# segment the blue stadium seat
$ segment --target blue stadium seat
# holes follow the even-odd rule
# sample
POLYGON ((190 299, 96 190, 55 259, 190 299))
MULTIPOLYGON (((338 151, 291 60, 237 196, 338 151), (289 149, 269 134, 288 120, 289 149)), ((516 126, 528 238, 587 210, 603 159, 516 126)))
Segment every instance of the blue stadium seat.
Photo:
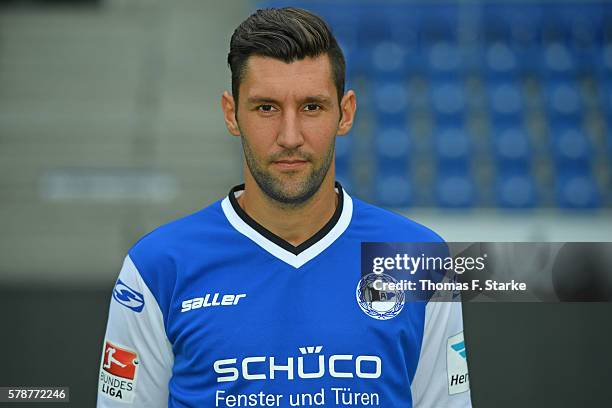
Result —
POLYGON ((413 198, 413 187, 410 179, 406 174, 382 173, 378 173, 374 185, 374 190, 375 200, 378 205, 392 207, 406 207, 411 205, 413 198))
POLYGON ((583 103, 579 88, 575 81, 551 81, 546 86, 545 99, 546 97, 546 105, 550 120, 552 124, 569 123, 578 124, 583 114, 583 103))
POLYGON ((483 54, 480 58, 485 69, 484 73, 488 78, 495 79, 512 79, 516 78, 519 72, 519 61, 515 51, 509 42, 499 41, 484 44, 483 54))
POLYGON ((431 103, 436 122, 440 125, 462 125, 467 105, 465 91, 463 83, 458 81, 433 81, 431 84, 431 103))
POLYGON ((469 166, 472 148, 470 140, 462 127, 449 127, 447 128, 439 128, 436 132, 433 139, 434 145, 434 152, 436 156, 439 167, 444 171, 453 170, 457 169, 466 172, 469 166))
POLYGON ((535 206, 537 198, 536 187, 532 176, 526 172, 500 172, 496 181, 496 199, 497 205, 503 208, 531 208, 535 206))
POLYGON ((563 208, 578 209, 594 209, 601 206, 601 197, 599 189, 595 180, 588 170, 583 172, 563 172, 558 175, 556 182, 556 196, 558 205, 563 208))
POLYGON ((372 98, 373 106, 378 122, 386 126, 405 126, 407 107, 408 109, 408 101, 407 86, 405 82, 401 81, 380 81, 373 84, 372 88, 373 92, 372 98))
POLYGON ((468 173, 462 173, 458 172, 451 174, 441 174, 437 179, 435 185, 435 195, 438 206, 448 208, 468 208, 474 206, 476 201, 476 188, 474 180, 470 177, 468 173))
POLYGON ((531 161, 532 153, 529 138, 525 129, 520 127, 506 127, 500 128, 493 133, 491 139, 494 156, 499 167, 504 170, 513 169, 527 169, 531 161))
POLYGON ((373 70, 373 75, 377 77, 381 80, 395 79, 400 81, 407 76, 407 58, 409 51, 405 46, 396 42, 384 41, 375 45, 370 51, 370 59, 373 70))
POLYGON ((487 46, 496 42, 500 42, 509 46, 518 63, 517 69, 519 73, 523 74, 530 73, 537 71, 539 67, 538 61, 539 49, 536 42, 537 35, 541 10, 531 5, 522 5, 522 7, 518 7, 507 4, 492 4, 484 6, 482 21, 487 31, 500 34, 494 36, 488 35, 487 46))
POLYGON ((578 71, 577 59, 573 51, 566 43, 558 42, 553 42, 544 45, 542 49, 542 70, 541 74, 543 78, 551 78, 570 79, 575 77, 578 71))
POLYGON ((506 80, 504 81, 496 81, 488 83, 487 91, 491 118, 496 125, 509 124, 516 124, 521 122, 525 105, 524 96, 519 83, 516 81, 506 80))
POLYGON ((374 148, 376 156, 377 169, 383 173, 407 174, 408 170, 408 163, 410 155, 410 139, 406 128, 383 127, 378 130, 374 139, 374 148))
POLYGON ((464 67, 464 60, 461 48, 454 42, 441 40, 428 44, 426 51, 422 52, 423 57, 425 57, 427 62, 427 74, 433 78, 441 80, 450 79, 457 79, 463 73, 464 67))
POLYGON ((556 127, 551 132, 551 137, 553 157, 555 164, 558 169, 577 168, 584 169, 589 167, 592 159, 592 147, 589 138, 581 131, 577 128, 573 127, 556 127))

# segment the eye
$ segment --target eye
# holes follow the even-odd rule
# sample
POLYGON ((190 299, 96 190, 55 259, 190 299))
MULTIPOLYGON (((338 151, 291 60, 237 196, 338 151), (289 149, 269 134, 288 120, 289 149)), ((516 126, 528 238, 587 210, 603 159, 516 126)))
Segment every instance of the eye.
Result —
POLYGON ((258 110, 262 112, 272 112, 276 109, 270 104, 264 104, 258 106, 257 109, 258 110))
POLYGON ((313 112, 321 109, 321 106, 317 104, 313 103, 311 103, 306 105, 305 104, 304 110, 309 112, 313 112))

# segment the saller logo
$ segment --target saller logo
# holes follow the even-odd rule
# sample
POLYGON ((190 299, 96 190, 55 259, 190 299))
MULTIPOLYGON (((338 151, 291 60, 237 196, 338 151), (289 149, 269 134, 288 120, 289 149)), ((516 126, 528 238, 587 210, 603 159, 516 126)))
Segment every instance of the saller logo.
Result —
POLYGON ((236 305, 241 299, 246 297, 246 294, 229 294, 221 295, 217 293, 212 294, 206 294, 202 297, 197 297, 183 301, 181 305, 181 313, 197 309, 220 306, 229 306, 236 305))
POLYGON ((381 377, 382 361, 379 356, 369 355, 336 354, 329 356, 321 355, 322 346, 299 347, 300 357, 289 357, 281 361, 274 356, 258 356, 246 357, 240 361, 236 358, 223 359, 215 361, 213 365, 215 372, 219 375, 216 382, 225 382, 236 381, 241 377, 245 380, 273 380, 280 377, 292 380, 296 378, 305 379, 315 379, 328 375, 335 378, 352 378, 375 379, 381 377), (305 358, 314 360, 305 363, 305 358), (305 365, 310 368, 305 370, 305 365), (312 357, 304 357, 304 356, 312 355, 312 357))
POLYGON ((132 289, 124 283, 119 279, 113 291, 113 297, 117 302, 134 311, 139 313, 143 310, 144 306, 144 298, 142 294, 132 289))

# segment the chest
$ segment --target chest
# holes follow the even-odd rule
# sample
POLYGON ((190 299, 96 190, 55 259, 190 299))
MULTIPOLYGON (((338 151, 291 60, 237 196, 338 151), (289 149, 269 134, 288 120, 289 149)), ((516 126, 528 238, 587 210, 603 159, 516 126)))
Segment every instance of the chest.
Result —
POLYGON ((397 364, 409 370, 418 357, 422 332, 422 308, 417 304, 406 303, 396 317, 386 320, 375 319, 365 313, 357 302, 356 291, 360 281, 359 254, 350 254, 320 257, 299 268, 294 268, 269 256, 259 256, 255 253, 242 257, 227 257, 212 264, 204 262, 187 267, 179 273, 168 316, 168 333, 173 346, 178 368, 182 360, 190 370, 199 369, 220 378, 219 370, 210 370, 219 360, 235 361, 240 372, 248 366, 248 373, 270 376, 270 360, 282 363, 287 369, 279 374, 288 379, 306 374, 308 370, 328 376, 330 371, 341 372, 347 375, 373 374, 387 366, 397 364), (241 360, 255 358, 243 368, 241 360), (334 364, 330 366, 331 356, 345 356, 331 360, 334 364))

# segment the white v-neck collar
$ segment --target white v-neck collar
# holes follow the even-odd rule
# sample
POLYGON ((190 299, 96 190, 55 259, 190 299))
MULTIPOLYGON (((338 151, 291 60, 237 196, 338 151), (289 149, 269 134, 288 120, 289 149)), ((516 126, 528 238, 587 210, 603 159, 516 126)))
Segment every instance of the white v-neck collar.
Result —
POLYGON ((352 199, 337 182, 335 187, 341 195, 337 211, 329 222, 323 228, 307 241, 308 245, 297 253, 294 253, 296 249, 300 248, 303 244, 298 247, 294 247, 258 224, 243 211, 237 204, 235 198, 242 193, 241 185, 234 187, 230 193, 234 199, 230 200, 229 195, 222 200, 221 205, 226 218, 237 231, 250 239, 272 255, 297 269, 317 256, 338 239, 347 228, 351 221, 353 209, 352 199))

